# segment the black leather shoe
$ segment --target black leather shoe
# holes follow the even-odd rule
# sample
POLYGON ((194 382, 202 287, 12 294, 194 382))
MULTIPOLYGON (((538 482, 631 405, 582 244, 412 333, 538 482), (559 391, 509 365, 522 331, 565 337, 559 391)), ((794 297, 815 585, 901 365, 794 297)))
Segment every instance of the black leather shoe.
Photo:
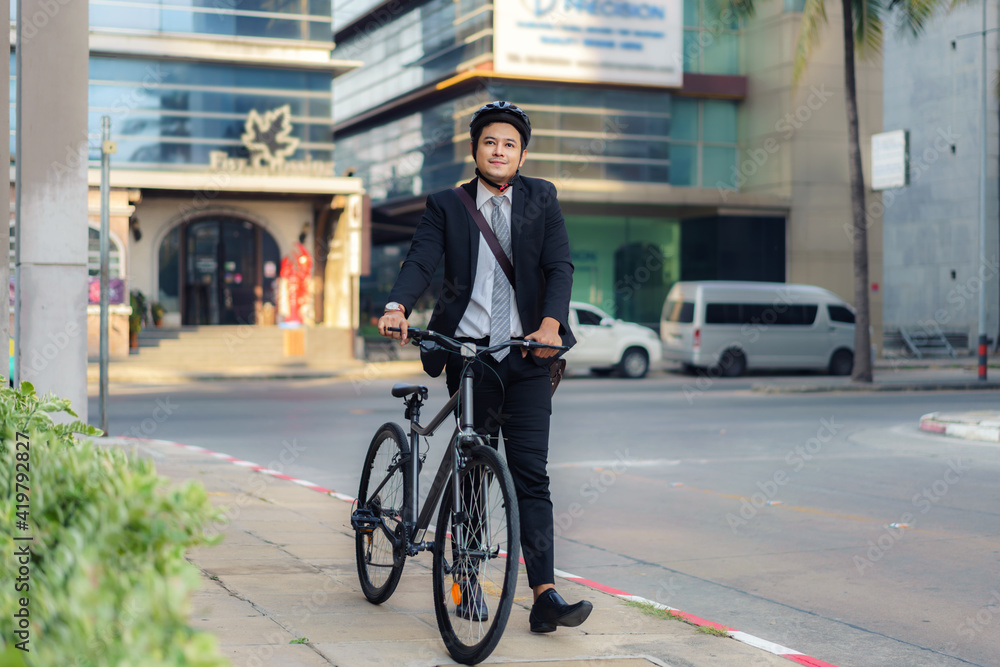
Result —
POLYGON ((558 626, 575 627, 583 623, 589 616, 593 608, 591 602, 584 600, 571 605, 567 603, 554 589, 548 589, 539 596, 532 606, 529 618, 531 632, 538 633, 554 632, 558 626))
POLYGON ((462 590, 462 602, 456 607, 456 615, 461 618, 478 622, 485 622, 489 619, 488 608, 485 602, 481 587, 477 581, 474 580, 470 583, 461 583, 460 586, 462 590))

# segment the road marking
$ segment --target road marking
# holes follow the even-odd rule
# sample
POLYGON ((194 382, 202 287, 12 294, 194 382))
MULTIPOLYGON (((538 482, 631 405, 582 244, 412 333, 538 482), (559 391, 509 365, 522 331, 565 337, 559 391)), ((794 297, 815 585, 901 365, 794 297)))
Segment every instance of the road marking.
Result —
POLYGON ((548 464, 548 469, 583 468, 591 468, 595 469, 606 468, 611 468, 624 465, 628 467, 650 467, 673 466, 679 465, 683 462, 680 460, 666 459, 632 460, 617 459, 613 460, 597 460, 573 462, 553 463, 548 464))

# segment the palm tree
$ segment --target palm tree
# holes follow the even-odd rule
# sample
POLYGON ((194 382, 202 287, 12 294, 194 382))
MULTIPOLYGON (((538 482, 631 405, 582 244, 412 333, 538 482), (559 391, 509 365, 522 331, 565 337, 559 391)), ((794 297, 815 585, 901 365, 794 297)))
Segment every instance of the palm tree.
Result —
MULTIPOLYGON (((917 36, 938 6, 948 0, 841 0, 843 15, 844 66, 848 131, 848 151, 852 215, 853 260, 854 264, 854 304, 856 311, 855 353, 852 381, 870 383, 872 379, 868 255, 865 191, 862 168, 855 74, 855 57, 867 58, 879 54, 883 43, 883 24, 892 12, 897 12, 901 28, 917 36)), ((793 68, 793 84, 798 82, 806 67, 809 57, 819 41, 820 29, 827 24, 825 0, 806 0, 793 68)), ((718 0, 721 15, 732 14, 746 18, 752 17, 755 10, 754 0, 718 0)))

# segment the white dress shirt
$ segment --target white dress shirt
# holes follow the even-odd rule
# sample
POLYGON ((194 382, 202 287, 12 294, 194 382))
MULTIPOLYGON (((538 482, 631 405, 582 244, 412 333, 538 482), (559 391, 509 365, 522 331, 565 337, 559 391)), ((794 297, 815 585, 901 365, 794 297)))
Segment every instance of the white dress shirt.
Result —
MULTIPOLYGON (((480 231, 479 247, 476 272, 470 301, 457 328, 456 336, 480 339, 490 335, 491 313, 494 273, 507 280, 487 242, 480 231)), ((492 225, 493 204, 491 199, 494 195, 484 185, 480 179, 477 183, 476 207, 485 217, 488 224, 492 225)), ((510 307, 511 327, 511 337, 524 336, 516 301, 510 307)), ((506 199, 502 204, 502 212, 510 225, 512 208, 512 188, 507 188, 502 195, 506 199)))

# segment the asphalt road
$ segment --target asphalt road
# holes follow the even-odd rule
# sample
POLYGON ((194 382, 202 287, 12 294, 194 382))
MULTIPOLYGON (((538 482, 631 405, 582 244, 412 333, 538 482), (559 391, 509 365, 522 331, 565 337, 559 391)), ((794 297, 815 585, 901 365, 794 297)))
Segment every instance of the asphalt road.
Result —
MULTIPOLYGON (((916 428, 920 415, 937 410, 998 409, 998 393, 955 392, 788 394, 759 394, 749 390, 758 379, 717 380, 704 387, 683 376, 658 374, 643 380, 570 378, 557 393, 549 465, 557 527, 556 566, 561 569, 705 617, 844 667, 1000 665, 1000 447, 926 434, 916 428)), ((392 380, 377 368, 369 379, 355 382, 310 381, 205 383, 174 387, 112 387, 110 434, 168 439, 222 451, 349 494, 356 492, 358 471, 372 433, 383 421, 402 421, 401 403, 387 394, 392 380)), ((425 421, 444 400, 443 382, 433 381, 425 421)), ((430 440, 429 468, 436 468, 448 429, 430 440)), ((92 397, 91 422, 98 409, 92 397)))

